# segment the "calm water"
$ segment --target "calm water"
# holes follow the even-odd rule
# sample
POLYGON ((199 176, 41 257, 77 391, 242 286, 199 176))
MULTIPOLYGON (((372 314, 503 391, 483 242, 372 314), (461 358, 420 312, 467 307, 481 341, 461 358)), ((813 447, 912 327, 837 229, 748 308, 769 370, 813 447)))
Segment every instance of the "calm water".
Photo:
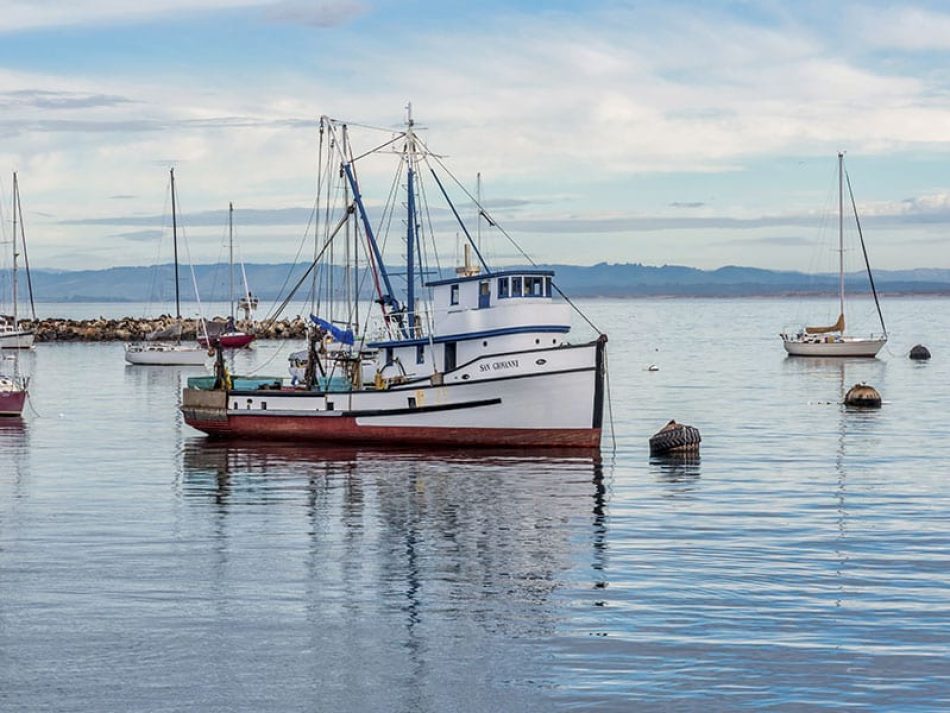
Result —
MULTIPOLYGON (((791 305, 777 300, 641 300, 584 302, 593 320, 608 331, 616 450, 600 454, 505 452, 390 453, 364 449, 210 444, 182 423, 176 410, 180 381, 195 370, 125 367, 121 345, 41 344, 22 361, 33 376, 33 412, 21 423, 0 424, 0 709, 12 711, 274 711, 825 710, 932 711, 950 708, 950 316, 950 300, 892 299, 885 304, 893 336, 881 360, 838 362, 786 360, 776 333, 797 314, 824 304, 791 305), (698 426, 704 435, 701 458, 690 461, 650 460, 646 439, 671 417, 698 426), (887 402, 879 412, 850 412, 838 407, 843 391, 859 380, 877 385, 887 402), (905 353, 920 341, 936 355, 930 363, 914 364, 905 353)), ((284 374, 288 345, 274 342, 240 356, 238 368, 284 374)), ((72 316, 129 313, 128 307, 73 306, 40 310, 72 316)))

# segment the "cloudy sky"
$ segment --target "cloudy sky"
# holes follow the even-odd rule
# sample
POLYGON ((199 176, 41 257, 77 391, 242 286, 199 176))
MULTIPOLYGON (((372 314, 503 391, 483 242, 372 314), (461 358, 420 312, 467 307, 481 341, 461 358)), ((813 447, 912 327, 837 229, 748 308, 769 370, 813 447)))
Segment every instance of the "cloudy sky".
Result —
MULTIPOLYGON (((317 125, 320 114, 385 127, 400 125, 409 101, 427 141, 462 178, 482 173, 484 199, 501 223, 539 261, 584 264, 602 262, 676 263, 706 268, 732 264, 788 269, 818 269, 815 246, 834 207, 835 153, 844 149, 873 260, 880 268, 950 267, 950 7, 945 2, 619 1, 536 2, 376 0, 0 0, 0 178, 5 236, 9 237, 11 173, 18 170, 33 266, 72 269, 152 263, 167 256, 167 169, 175 166, 189 253, 197 263, 221 259, 226 203, 234 201, 243 256, 258 263, 291 261, 305 231, 314 190, 317 125)), ((501 244, 492 253, 505 262, 511 251, 501 244)))

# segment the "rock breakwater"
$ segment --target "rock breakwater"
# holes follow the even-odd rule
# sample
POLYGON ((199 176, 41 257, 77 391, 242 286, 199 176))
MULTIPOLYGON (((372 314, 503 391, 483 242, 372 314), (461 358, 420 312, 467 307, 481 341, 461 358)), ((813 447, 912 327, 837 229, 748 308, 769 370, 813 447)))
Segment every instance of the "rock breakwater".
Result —
MULTIPOLYGON (((34 321, 21 320, 22 327, 34 330, 36 342, 73 342, 138 341, 147 339, 151 335, 174 335, 177 320, 169 314, 154 318, 139 318, 127 317, 116 319, 99 318, 83 320, 48 318, 34 321)), ((250 324, 250 330, 260 339, 306 339, 306 323, 300 316, 296 318, 250 324)), ((182 340, 195 340, 198 334, 198 320, 182 320, 182 340)), ((218 328, 209 328, 212 333, 222 331, 226 321, 223 317, 216 317, 212 320, 218 328)))

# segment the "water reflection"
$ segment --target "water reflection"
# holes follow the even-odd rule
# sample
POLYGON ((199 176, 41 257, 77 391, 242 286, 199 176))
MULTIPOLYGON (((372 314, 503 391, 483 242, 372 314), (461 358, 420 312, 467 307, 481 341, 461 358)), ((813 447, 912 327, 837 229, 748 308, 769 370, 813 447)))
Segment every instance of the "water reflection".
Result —
POLYGON ((21 497, 23 483, 28 474, 29 466, 29 424, 21 418, 1 418, 0 423, 0 450, 3 454, 0 464, 0 494, 10 493, 14 497, 21 497))
MULTIPOLYGON (((271 546, 282 553, 282 566, 303 567, 308 611, 314 626, 324 626, 328 610, 357 626, 368 611, 382 607, 386 616, 397 616, 414 676, 432 675, 430 627, 448 621, 461 632, 474 625, 487 636, 517 637, 550 634, 558 617, 550 597, 579 559, 593 568, 594 587, 606 587, 605 560, 608 543, 607 497, 599 451, 453 450, 410 451, 356 447, 218 442, 197 438, 184 441, 179 491, 185 505, 209 506, 218 557, 237 558, 244 532, 275 532, 271 546)), ((229 566, 219 564, 214 571, 227 572, 229 566)))
POLYGON ((701 474, 700 464, 701 462, 699 450, 693 452, 669 453, 658 455, 651 455, 649 463, 653 474, 657 479, 664 482, 686 486, 681 490, 692 490, 690 486, 695 485, 701 474))

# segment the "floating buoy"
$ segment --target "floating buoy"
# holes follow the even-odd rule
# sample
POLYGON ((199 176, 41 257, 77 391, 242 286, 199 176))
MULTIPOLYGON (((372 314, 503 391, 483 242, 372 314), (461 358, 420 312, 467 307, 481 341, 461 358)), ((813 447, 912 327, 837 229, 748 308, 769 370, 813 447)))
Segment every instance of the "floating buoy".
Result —
POLYGON ((931 357, 931 353, 925 346, 918 344, 911 348, 909 355, 909 358, 913 360, 929 360, 931 357))
POLYGON ((881 394, 872 386, 863 383, 854 385, 845 396, 844 402, 847 406, 867 408, 879 408, 882 403, 881 394))
POLYGON ((663 428, 651 437, 649 441, 651 454, 655 455, 667 453, 677 453, 695 451, 699 449, 701 438, 699 430, 694 427, 678 423, 674 420, 670 420, 663 428))
POLYGON ((651 364, 647 367, 647 371, 654 372, 659 371, 659 367, 655 364, 651 364))

